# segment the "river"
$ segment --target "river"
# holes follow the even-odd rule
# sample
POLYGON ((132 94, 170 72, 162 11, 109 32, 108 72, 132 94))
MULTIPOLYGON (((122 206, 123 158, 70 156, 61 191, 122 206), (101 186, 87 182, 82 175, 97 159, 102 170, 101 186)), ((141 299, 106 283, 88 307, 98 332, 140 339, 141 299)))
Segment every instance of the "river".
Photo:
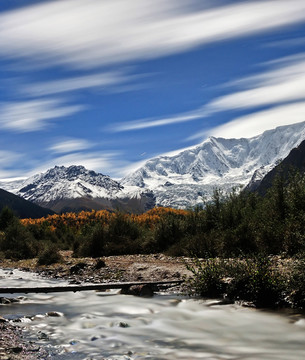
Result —
MULTIPOLYGON (((194 300, 173 294, 164 295, 160 294, 148 299, 108 292, 89 292, 44 294, 30 294, 20 303, 0 306, 0 314, 9 319, 20 318, 22 322, 17 323, 23 327, 27 338, 46 347, 50 354, 50 359, 68 360, 73 359, 101 359, 116 360, 141 359, 170 360, 183 359, 187 360, 198 359, 243 359, 248 360, 267 359, 300 360, 305 358, 305 320, 300 316, 292 316, 240 307, 236 305, 213 305, 213 301, 194 300), (49 312, 59 312, 63 316, 44 316, 49 312)), ((1 287, 55 286, 55 281, 43 279, 36 275, 15 270, 14 271, 0 270, 1 287)), ((21 293, 10 295, 15 297, 25 295, 21 293)))

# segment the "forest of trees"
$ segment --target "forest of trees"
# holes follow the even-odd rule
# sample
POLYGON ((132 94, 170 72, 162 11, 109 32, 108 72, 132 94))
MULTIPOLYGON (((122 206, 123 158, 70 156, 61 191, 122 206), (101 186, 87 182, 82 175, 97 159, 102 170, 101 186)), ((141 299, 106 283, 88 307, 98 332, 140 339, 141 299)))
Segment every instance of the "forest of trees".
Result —
POLYGON ((165 252, 171 255, 191 255, 203 258, 218 257, 228 257, 258 253, 296 255, 305 251, 305 176, 294 175, 286 186, 281 177, 277 177, 273 185, 265 197, 261 197, 255 193, 233 191, 226 197, 219 190, 215 190, 212 200, 206 203, 204 207, 185 210, 166 208, 155 208, 141 215, 127 214, 119 212, 98 211, 53 215, 39 219, 17 219, 9 209, 5 208, 0 215, 0 251, 2 257, 9 257, 17 259, 35 257, 50 247, 54 249, 72 249, 75 256, 88 256, 97 257, 109 255, 143 253, 165 252))
POLYGON ((288 302, 298 307, 305 307, 305 176, 296 174, 288 180, 278 176, 266 195, 262 197, 255 193, 244 191, 240 193, 233 191, 226 197, 216 188, 212 199, 202 207, 185 210, 158 207, 140 215, 128 214, 120 212, 98 211, 50 215, 44 218, 19 220, 10 209, 4 208, 0 214, 0 258, 25 259, 38 257, 38 264, 46 265, 60 261, 59 250, 73 250, 73 257, 101 257, 111 255, 162 253, 174 256, 190 256, 194 258, 193 266, 188 266, 195 276, 189 283, 189 293, 197 294, 201 296, 220 296, 226 293, 232 298, 250 300, 257 306, 273 306, 288 302), (285 276, 272 261, 279 256, 283 259, 293 259, 292 266, 285 276), (228 278, 233 279, 229 282, 223 280, 228 278), (203 263, 199 258, 206 259, 203 263))

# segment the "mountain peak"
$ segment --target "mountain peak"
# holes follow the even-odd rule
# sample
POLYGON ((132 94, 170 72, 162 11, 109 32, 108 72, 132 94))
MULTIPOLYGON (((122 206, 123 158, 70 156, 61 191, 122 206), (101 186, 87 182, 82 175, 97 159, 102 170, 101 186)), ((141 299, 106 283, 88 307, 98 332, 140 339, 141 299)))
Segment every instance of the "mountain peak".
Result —
POLYGON ((254 173, 259 169, 259 173, 265 173, 269 171, 277 164, 278 160, 286 157, 292 149, 298 146, 305 137, 305 122, 286 126, 280 126, 275 129, 266 131, 260 135, 252 138, 229 139, 219 138, 212 136, 196 146, 186 149, 172 156, 160 156, 150 160, 132 174, 122 179, 121 183, 125 186, 137 186, 153 191, 156 196, 157 205, 179 207, 189 207, 203 202, 203 197, 210 198, 215 188, 220 187, 225 191, 229 191, 234 187, 238 188, 249 183, 254 173))
POLYGON ((91 174, 98 175, 98 174, 93 171, 91 171, 87 170, 84 166, 80 165, 72 165, 68 167, 62 166, 57 166, 57 165, 52 168, 47 170, 44 174, 44 176, 54 176, 52 177, 65 175, 68 176, 77 176, 83 174, 87 174, 90 172, 91 174))
POLYGON ((58 211, 62 210, 58 203, 64 204, 64 208, 72 208, 72 202, 80 204, 85 202, 87 208, 91 207, 96 209, 100 206, 114 209, 120 207, 132 211, 135 203, 139 209, 147 209, 155 205, 178 207, 191 207, 211 198, 215 188, 220 188, 225 192, 247 185, 251 181, 256 182, 277 165, 278 161, 287 157, 290 151, 298 146, 305 138, 305 122, 303 122, 266 131, 260 135, 250 138, 231 139, 219 138, 213 136, 207 139, 200 144, 174 153, 164 155, 150 159, 140 168, 122 179, 120 184, 107 176, 88 169, 81 165, 56 166, 41 174, 36 175, 23 182, 16 183, 14 193, 26 199, 58 211))
POLYGON ((68 167, 62 166, 56 166, 39 175, 36 175, 30 178, 23 183, 23 187, 17 192, 17 194, 28 200, 38 203, 44 203, 60 199, 83 198, 81 197, 89 198, 95 197, 97 198, 104 197, 108 198, 111 197, 122 189, 122 186, 117 182, 102 174, 87 170, 83 165, 73 165, 68 167))

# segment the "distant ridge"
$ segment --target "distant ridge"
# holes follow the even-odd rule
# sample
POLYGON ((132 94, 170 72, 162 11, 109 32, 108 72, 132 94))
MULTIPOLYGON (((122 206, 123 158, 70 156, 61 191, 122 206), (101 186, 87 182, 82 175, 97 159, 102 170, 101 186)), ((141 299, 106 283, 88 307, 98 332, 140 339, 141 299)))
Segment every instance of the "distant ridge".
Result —
POLYGON ((31 202, 17 196, 2 189, 0 189, 0 211, 5 207, 10 208, 18 217, 23 218, 40 218, 55 213, 49 209, 43 208, 31 202))
MULTIPOLYGON (((139 189, 126 193, 122 185, 108 176, 87 169, 83 166, 79 165, 73 165, 68 167, 60 166, 56 166, 43 173, 35 175, 22 182, 16 182, 17 187, 13 190, 15 194, 40 206, 48 208, 58 213, 65 212, 79 212, 83 210, 87 211, 104 209, 109 210, 123 210, 121 211, 140 213, 146 211, 154 206, 154 198, 151 192, 139 189)), ((7 185, 13 188, 13 183, 7 185)))

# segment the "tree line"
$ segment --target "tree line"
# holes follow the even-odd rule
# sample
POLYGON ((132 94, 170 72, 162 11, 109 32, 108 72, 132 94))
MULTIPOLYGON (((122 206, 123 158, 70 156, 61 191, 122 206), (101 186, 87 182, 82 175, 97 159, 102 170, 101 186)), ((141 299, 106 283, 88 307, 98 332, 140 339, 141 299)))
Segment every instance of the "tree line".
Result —
POLYGON ((4 208, 0 215, 0 256, 9 258, 20 259, 36 257, 51 249, 50 254, 62 250, 73 250, 75 257, 98 257, 112 255, 165 252, 171 255, 190 255, 202 258, 223 257, 232 257, 263 253, 269 255, 283 254, 290 256, 303 253, 305 249, 305 176, 295 173, 288 183, 279 175, 266 195, 262 197, 255 193, 233 191, 228 195, 224 195, 219 189, 215 189, 212 199, 203 206, 185 210, 158 207, 140 215, 128 214, 120 212, 98 211, 52 215, 44 218, 19 220, 8 208, 4 208))

